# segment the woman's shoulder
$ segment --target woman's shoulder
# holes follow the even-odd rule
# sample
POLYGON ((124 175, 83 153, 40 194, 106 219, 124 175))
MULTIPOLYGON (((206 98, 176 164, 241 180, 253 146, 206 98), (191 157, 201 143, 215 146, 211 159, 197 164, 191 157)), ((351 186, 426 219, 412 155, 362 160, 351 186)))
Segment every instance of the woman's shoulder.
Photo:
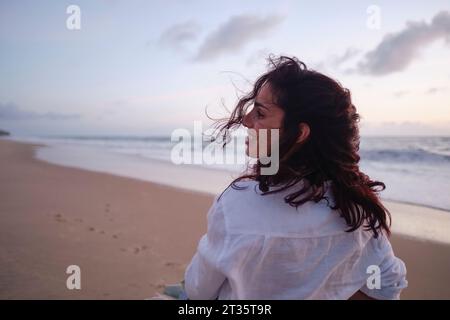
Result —
POLYGON ((258 192, 258 182, 254 180, 241 180, 229 184, 223 191, 220 195, 216 197, 217 202, 221 201, 223 202, 232 200, 231 201, 241 198, 248 198, 250 192, 256 195, 258 192))
POLYGON ((345 222, 335 210, 331 209, 328 202, 324 200, 317 203, 310 201, 303 204, 297 207, 294 207, 286 203, 285 197, 291 193, 296 191, 296 187, 273 193, 264 194, 259 188, 259 182, 252 180, 241 180, 227 187, 220 196, 216 198, 226 221, 227 226, 230 232, 239 233, 283 236, 296 237, 311 237, 345 233, 346 227, 345 222))
MULTIPOLYGON (((217 199, 224 199, 227 201, 232 201, 242 199, 248 200, 252 198, 260 200, 262 195, 265 198, 271 199, 281 198, 281 195, 285 195, 297 188, 301 188, 302 182, 300 182, 280 192, 264 194, 264 192, 260 190, 259 186, 259 182, 255 180, 246 179, 233 182, 227 187, 217 199)), ((283 187, 282 185, 277 187, 268 187, 268 191, 274 191, 283 187)))

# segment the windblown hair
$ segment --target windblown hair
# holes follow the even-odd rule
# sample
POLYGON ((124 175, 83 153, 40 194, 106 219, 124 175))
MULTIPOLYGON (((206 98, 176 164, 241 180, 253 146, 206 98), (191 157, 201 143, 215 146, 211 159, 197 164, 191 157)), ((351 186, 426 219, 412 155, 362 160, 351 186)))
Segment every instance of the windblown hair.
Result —
POLYGON ((376 238, 383 230, 389 236, 391 217, 389 211, 385 208, 378 197, 378 193, 386 188, 383 182, 371 180, 367 175, 360 171, 359 165, 360 157, 358 153, 360 140, 358 125, 360 118, 352 102, 350 91, 331 78, 316 71, 307 69, 306 65, 294 57, 269 57, 269 70, 257 79, 251 92, 241 97, 229 118, 217 123, 219 129, 217 137, 223 139, 225 146, 230 139, 230 130, 241 125, 249 107, 254 101, 263 84, 267 82, 271 87, 276 104, 284 110, 284 115, 280 138, 279 171, 274 175, 260 175, 262 165, 259 161, 254 165, 248 167, 246 172, 230 184, 233 189, 241 189, 236 183, 242 180, 254 180, 259 182, 258 186, 263 195, 279 192, 288 188, 294 191, 284 198, 285 202, 292 206, 297 207, 308 201, 320 202, 324 198, 331 208, 339 211, 349 227, 348 232, 356 231, 361 225, 367 230, 371 230, 376 238), (309 137, 299 145, 297 141, 301 122, 308 124, 310 128, 309 137), (327 180, 331 180, 331 190, 334 197, 334 205, 330 206, 328 199, 324 196, 327 180))

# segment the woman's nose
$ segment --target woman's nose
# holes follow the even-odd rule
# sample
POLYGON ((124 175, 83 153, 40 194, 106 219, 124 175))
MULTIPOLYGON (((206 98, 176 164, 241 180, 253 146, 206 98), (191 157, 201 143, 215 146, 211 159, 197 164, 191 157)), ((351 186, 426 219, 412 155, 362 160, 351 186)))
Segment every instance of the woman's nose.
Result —
POLYGON ((244 116, 242 124, 246 127, 249 128, 251 128, 251 122, 250 113, 248 113, 244 116))

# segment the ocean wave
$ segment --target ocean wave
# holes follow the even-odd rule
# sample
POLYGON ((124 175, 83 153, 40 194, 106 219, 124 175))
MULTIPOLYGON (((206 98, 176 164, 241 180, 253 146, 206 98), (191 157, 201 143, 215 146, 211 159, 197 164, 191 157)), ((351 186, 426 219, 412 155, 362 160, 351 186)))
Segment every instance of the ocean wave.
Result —
POLYGON ((373 161, 392 162, 408 162, 443 163, 450 164, 450 155, 442 154, 437 153, 418 148, 419 149, 407 150, 384 149, 380 150, 361 150, 360 153, 361 159, 369 160, 373 161))

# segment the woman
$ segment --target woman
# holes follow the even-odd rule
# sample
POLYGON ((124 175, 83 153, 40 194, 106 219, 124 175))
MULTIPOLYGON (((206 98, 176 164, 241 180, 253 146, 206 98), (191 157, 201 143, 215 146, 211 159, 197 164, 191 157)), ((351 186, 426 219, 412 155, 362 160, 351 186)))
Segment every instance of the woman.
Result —
MULTIPOLYGON (((358 126, 359 116, 351 100, 350 92, 331 78, 306 68, 305 64, 296 59, 283 56, 275 59, 269 58, 271 69, 257 80, 252 91, 241 99, 219 133, 227 142, 230 130, 242 124, 257 135, 248 134, 247 155, 256 156, 248 147, 254 142, 258 143, 261 129, 279 129, 279 167, 275 174, 267 175, 261 174, 265 166, 259 159, 249 172, 235 180, 215 201, 208 213, 208 230, 199 243, 197 252, 185 272, 185 291, 189 299, 347 299, 351 298, 398 299, 402 289, 407 286, 405 264, 395 256, 389 241, 390 214, 379 200, 378 192, 386 187, 382 182, 372 180, 359 169, 359 139, 358 126)), ((256 157, 263 148, 270 155, 271 149, 257 144, 256 157)))

